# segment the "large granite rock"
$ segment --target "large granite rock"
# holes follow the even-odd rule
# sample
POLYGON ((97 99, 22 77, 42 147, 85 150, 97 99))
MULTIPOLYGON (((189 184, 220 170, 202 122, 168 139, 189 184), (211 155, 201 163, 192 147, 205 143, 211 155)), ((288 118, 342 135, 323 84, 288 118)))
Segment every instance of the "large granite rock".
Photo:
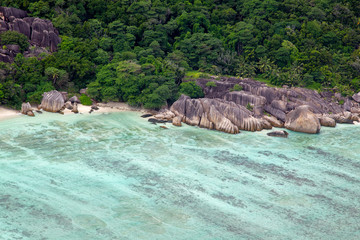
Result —
POLYGON ((190 125, 199 126, 204 128, 213 129, 229 133, 239 133, 239 130, 254 131, 261 131, 264 127, 269 128, 270 124, 252 116, 250 111, 245 108, 245 107, 238 104, 220 99, 210 99, 206 98, 198 99, 191 99, 187 96, 183 95, 171 106, 170 110, 176 115, 174 124, 179 125, 179 120, 190 125))
POLYGON ((49 92, 45 92, 43 95, 43 98, 41 103, 41 107, 44 111, 53 112, 59 112, 64 106, 65 102, 63 94, 55 90, 49 92))
POLYGON ((352 96, 353 100, 354 100, 358 103, 360 103, 360 92, 358 93, 357 93, 352 96))
POLYGON ((339 105, 332 97, 336 94, 332 92, 326 92, 318 93, 317 91, 303 88, 281 88, 269 87, 264 83, 249 79, 221 77, 215 80, 213 79, 197 79, 196 84, 202 87, 206 98, 221 98, 245 106, 249 103, 254 106, 261 105, 266 112, 285 122, 286 114, 297 107, 303 105, 310 105, 314 113, 319 114, 327 114, 331 113, 335 114, 344 112, 344 106, 339 105), (243 91, 230 92, 230 89, 234 87, 235 83, 241 86, 243 91), (216 83, 215 87, 208 88, 205 83, 212 81, 216 83))
POLYGON ((335 127, 336 125, 336 121, 332 118, 325 116, 320 117, 319 119, 321 126, 331 127, 335 127))
MULTIPOLYGON (((47 47, 51 52, 57 51, 57 46, 61 40, 58 32, 54 27, 51 21, 32 17, 28 17, 27 13, 19 9, 6 7, 0 7, 0 33, 6 31, 16 31, 23 34, 28 38, 31 45, 35 47, 43 48, 43 50, 38 52, 45 52, 47 47)), ((15 56, 19 51, 17 51, 8 47, 5 52, 0 52, 0 61, 8 62, 12 62, 15 56)), ((24 53, 24 56, 33 56, 35 52, 34 53, 28 54, 24 53)))
POLYGON ((25 103, 22 103, 21 109, 21 113, 25 115, 27 115, 28 112, 33 110, 32 109, 32 108, 29 102, 25 103))
POLYGON ((314 134, 319 133, 320 131, 321 126, 318 118, 312 111, 311 107, 307 105, 303 105, 298 107, 287 114, 286 117, 285 127, 290 130, 294 131, 299 132, 314 134))

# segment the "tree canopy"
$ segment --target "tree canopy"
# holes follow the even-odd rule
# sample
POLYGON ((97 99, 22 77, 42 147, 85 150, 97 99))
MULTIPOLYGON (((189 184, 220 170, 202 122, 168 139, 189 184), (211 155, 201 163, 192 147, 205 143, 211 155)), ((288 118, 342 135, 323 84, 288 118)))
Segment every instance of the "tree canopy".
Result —
MULTIPOLYGON (((325 88, 339 89, 345 96, 360 91, 360 4, 353 0, 316 0, 312 1, 278 0, 242 0, 236 1, 192 0, 188 1, 172 0, 141 0, 137 1, 119 0, 71 0, 67 1, 39 0, 0 0, 0 5, 19 8, 27 11, 30 15, 51 20, 60 33, 62 41, 57 52, 41 58, 25 58, 19 53, 13 64, 2 64, 0 78, 0 103, 18 106, 23 101, 39 101, 39 93, 44 90, 57 89, 76 92, 81 88, 88 87, 88 92, 92 98, 101 101, 119 100, 150 108, 157 108, 175 101, 180 93, 186 93, 195 97, 203 96, 193 84, 182 84, 182 79, 185 73, 193 70, 221 75, 230 75, 260 79, 265 79, 275 85, 301 86, 321 90, 325 88)), ((27 48, 23 35, 14 37, 16 33, 9 31, 1 34, 1 48, 7 44, 17 44, 21 46, 22 51, 27 48)))

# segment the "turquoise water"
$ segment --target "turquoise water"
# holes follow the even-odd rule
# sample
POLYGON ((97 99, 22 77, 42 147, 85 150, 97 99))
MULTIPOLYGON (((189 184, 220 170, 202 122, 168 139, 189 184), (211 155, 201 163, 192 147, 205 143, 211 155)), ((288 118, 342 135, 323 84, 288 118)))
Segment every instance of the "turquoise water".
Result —
POLYGON ((97 115, 62 115, 46 113, 32 118, 25 116, 0 122, 0 239, 200 239, 360 239, 360 126, 340 125, 335 129, 322 128, 320 135, 309 135, 291 132, 288 139, 267 137, 265 131, 254 133, 244 132, 234 135, 187 126, 179 128, 167 124, 168 129, 163 129, 139 117, 140 113, 126 112, 97 115))

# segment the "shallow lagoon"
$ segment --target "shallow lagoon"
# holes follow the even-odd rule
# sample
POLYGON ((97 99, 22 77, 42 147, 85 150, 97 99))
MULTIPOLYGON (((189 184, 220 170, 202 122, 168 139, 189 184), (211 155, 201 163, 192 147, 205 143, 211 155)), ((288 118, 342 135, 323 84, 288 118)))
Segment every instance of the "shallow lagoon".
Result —
POLYGON ((0 122, 0 239, 215 239, 360 239, 360 126, 339 125, 334 129, 323 127, 319 136, 291 132, 288 139, 267 137, 265 131, 253 133, 245 132, 234 135, 187 126, 180 128, 167 124, 168 130, 149 123, 134 111, 121 113, 65 116, 47 113, 31 118, 25 116, 0 122))

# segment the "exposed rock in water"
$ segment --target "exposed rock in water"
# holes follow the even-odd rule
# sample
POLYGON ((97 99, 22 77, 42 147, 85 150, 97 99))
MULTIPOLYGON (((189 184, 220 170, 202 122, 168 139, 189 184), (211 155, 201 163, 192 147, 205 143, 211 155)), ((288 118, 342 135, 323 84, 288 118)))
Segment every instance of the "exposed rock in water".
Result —
POLYGON ((175 115, 173 112, 172 112, 168 110, 164 110, 166 111, 163 111, 155 115, 154 118, 161 120, 169 121, 176 116, 175 115))
POLYGON ((29 111, 32 111, 32 108, 29 102, 25 103, 22 103, 21 109, 21 113, 27 115, 28 110, 29 111))
POLYGON ((167 129, 169 129, 165 126, 160 126, 160 128, 167 129))
POLYGON ((273 127, 277 127, 280 128, 284 127, 284 123, 276 118, 272 116, 270 116, 264 115, 263 118, 269 122, 273 127))
POLYGON ((315 134, 320 132, 321 125, 320 124, 318 117, 311 111, 311 107, 306 105, 303 105, 298 107, 287 114, 286 117, 285 127, 290 130, 298 132, 308 133, 315 134))
POLYGON ((149 122, 153 123, 154 124, 161 123, 165 123, 168 121, 164 120, 161 120, 153 118, 149 118, 148 121, 149 122))
POLYGON ((284 130, 279 130, 281 131, 274 131, 266 134, 269 136, 276 137, 280 137, 287 138, 288 136, 288 132, 284 130))
POLYGON ((32 117, 35 117, 35 115, 32 110, 30 110, 25 114, 32 117))
POLYGON ((181 124, 182 120, 182 117, 181 116, 177 116, 173 118, 172 123, 174 126, 182 126, 182 122, 181 124))
POLYGON ((64 106, 64 99, 63 95, 59 92, 55 90, 49 92, 45 92, 43 95, 43 98, 41 104, 41 106, 44 111, 53 112, 59 112, 64 106))
POLYGON ((176 115, 175 125, 176 123, 177 125, 180 120, 190 125, 199 126, 204 128, 213 129, 229 133, 239 133, 239 130, 254 131, 261 131, 264 127, 268 128, 271 127, 269 123, 252 116, 250 111, 245 108, 245 107, 238 104, 220 99, 210 99, 206 98, 198 99, 191 99, 187 96, 183 95, 171 106, 170 110, 176 115))
POLYGON ((336 126, 336 122, 335 120, 331 118, 326 116, 323 116, 319 118, 319 119, 321 126, 331 127, 335 127, 336 126))
POLYGON ((144 114, 140 116, 143 118, 147 118, 153 116, 152 114, 144 114))

